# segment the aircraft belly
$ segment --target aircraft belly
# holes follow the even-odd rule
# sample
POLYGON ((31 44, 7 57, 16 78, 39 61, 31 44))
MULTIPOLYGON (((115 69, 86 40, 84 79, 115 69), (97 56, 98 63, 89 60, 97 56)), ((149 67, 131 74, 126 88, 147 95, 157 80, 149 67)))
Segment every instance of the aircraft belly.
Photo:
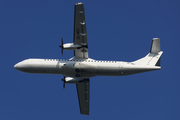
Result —
POLYGON ((77 63, 70 63, 66 64, 66 66, 67 67, 63 68, 64 74, 65 76, 74 77, 91 77, 96 76, 96 66, 92 64, 90 64, 79 62, 75 62, 77 63))
POLYGON ((127 63, 119 62, 120 63, 113 64, 109 63, 105 64, 97 64, 96 75, 99 76, 97 75, 102 76, 122 76, 134 74, 139 73, 150 71, 158 69, 158 68, 143 66, 139 66, 127 63))
POLYGON ((121 62, 113 63, 96 63, 78 62, 68 62, 55 60, 49 61, 51 60, 41 59, 27 59, 17 64, 18 68, 17 69, 23 72, 31 73, 48 74, 62 74, 66 76, 73 77, 91 77, 100 75, 105 76, 121 76, 134 74, 138 73, 145 72, 153 70, 157 70, 161 68, 160 67, 148 66, 150 67, 145 66, 137 65, 130 63, 121 62))
POLYGON ((119 68, 118 64, 100 64, 96 66, 98 67, 97 68, 96 73, 97 75, 108 76, 118 76, 120 72, 119 73, 119 68))
POLYGON ((151 71, 155 70, 159 70, 161 68, 152 66, 147 66, 137 65, 129 63, 127 63, 123 65, 124 66, 120 68, 120 75, 122 76, 126 75, 130 75, 139 73, 151 71))

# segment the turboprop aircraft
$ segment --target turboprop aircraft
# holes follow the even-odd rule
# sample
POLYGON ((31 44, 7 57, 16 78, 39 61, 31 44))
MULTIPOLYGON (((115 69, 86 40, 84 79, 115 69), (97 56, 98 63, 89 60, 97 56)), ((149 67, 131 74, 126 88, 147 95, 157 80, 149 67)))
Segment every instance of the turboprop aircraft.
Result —
POLYGON ((60 74, 64 75, 64 78, 62 79, 63 83, 63 87, 65 87, 65 83, 75 83, 76 85, 77 90, 80 109, 81 114, 88 115, 89 115, 89 88, 90 77, 99 76, 121 76, 128 75, 145 72, 161 69, 160 64, 160 58, 163 52, 161 51, 160 46, 160 39, 158 38, 153 38, 151 46, 150 53, 149 53, 144 57, 135 61, 130 62, 114 61, 109 61, 97 60, 89 58, 88 53, 88 46, 86 28, 85 16, 83 3, 79 3, 75 4, 74 27, 74 38, 73 43, 69 43, 63 44, 63 38, 62 40, 62 44, 58 47, 61 47, 61 54, 63 54, 63 50, 74 50, 74 57, 70 59, 67 60, 63 59, 27 59, 20 62, 14 65, 14 68, 20 71, 28 73, 52 74, 60 74))

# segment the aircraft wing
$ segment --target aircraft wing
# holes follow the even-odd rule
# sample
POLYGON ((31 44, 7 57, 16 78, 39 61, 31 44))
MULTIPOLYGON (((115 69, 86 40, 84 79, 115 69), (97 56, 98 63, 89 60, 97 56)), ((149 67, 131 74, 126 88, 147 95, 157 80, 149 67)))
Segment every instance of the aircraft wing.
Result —
POLYGON ((89 115, 89 87, 90 89, 89 84, 89 77, 88 79, 84 79, 78 83, 76 83, 77 92, 78 96, 79 104, 81 114, 88 115, 89 115))
POLYGON ((87 39, 86 26, 85 17, 84 8, 84 4, 80 3, 76 3, 78 4, 75 4, 74 22, 74 45, 81 45, 82 47, 77 48, 79 49, 74 50, 74 57, 77 59, 87 59, 88 57, 88 44, 87 39))

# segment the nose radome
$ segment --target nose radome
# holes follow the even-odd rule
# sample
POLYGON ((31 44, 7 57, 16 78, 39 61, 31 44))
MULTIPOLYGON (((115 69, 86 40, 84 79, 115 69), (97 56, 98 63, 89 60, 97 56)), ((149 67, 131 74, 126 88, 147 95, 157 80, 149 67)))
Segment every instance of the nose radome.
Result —
POLYGON ((14 68, 19 71, 25 72, 25 69, 26 71, 28 64, 29 66, 28 60, 24 60, 22 61, 21 61, 14 65, 14 68))
POLYGON ((22 62, 20 62, 16 64, 15 63, 14 67, 16 70, 23 71, 24 70, 24 66, 23 66, 22 62))
POLYGON ((18 70, 18 63, 14 65, 14 67, 17 71, 18 70))

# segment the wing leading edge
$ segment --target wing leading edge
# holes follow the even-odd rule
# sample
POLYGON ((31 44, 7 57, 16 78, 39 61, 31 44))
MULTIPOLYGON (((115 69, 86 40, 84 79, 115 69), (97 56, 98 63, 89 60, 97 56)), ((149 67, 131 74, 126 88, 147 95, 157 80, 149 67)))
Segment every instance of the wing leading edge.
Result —
POLYGON ((74 45, 81 45, 81 47, 77 48, 79 49, 74 50, 74 57, 77 59, 87 59, 88 57, 88 44, 87 39, 86 26, 85 17, 84 8, 84 4, 80 3, 76 3, 78 4, 75 4, 74 22, 74 45))
POLYGON ((78 83, 76 83, 77 92, 78 96, 79 104, 81 114, 88 115, 89 115, 89 88, 90 90, 89 77, 88 79, 84 79, 78 83))

